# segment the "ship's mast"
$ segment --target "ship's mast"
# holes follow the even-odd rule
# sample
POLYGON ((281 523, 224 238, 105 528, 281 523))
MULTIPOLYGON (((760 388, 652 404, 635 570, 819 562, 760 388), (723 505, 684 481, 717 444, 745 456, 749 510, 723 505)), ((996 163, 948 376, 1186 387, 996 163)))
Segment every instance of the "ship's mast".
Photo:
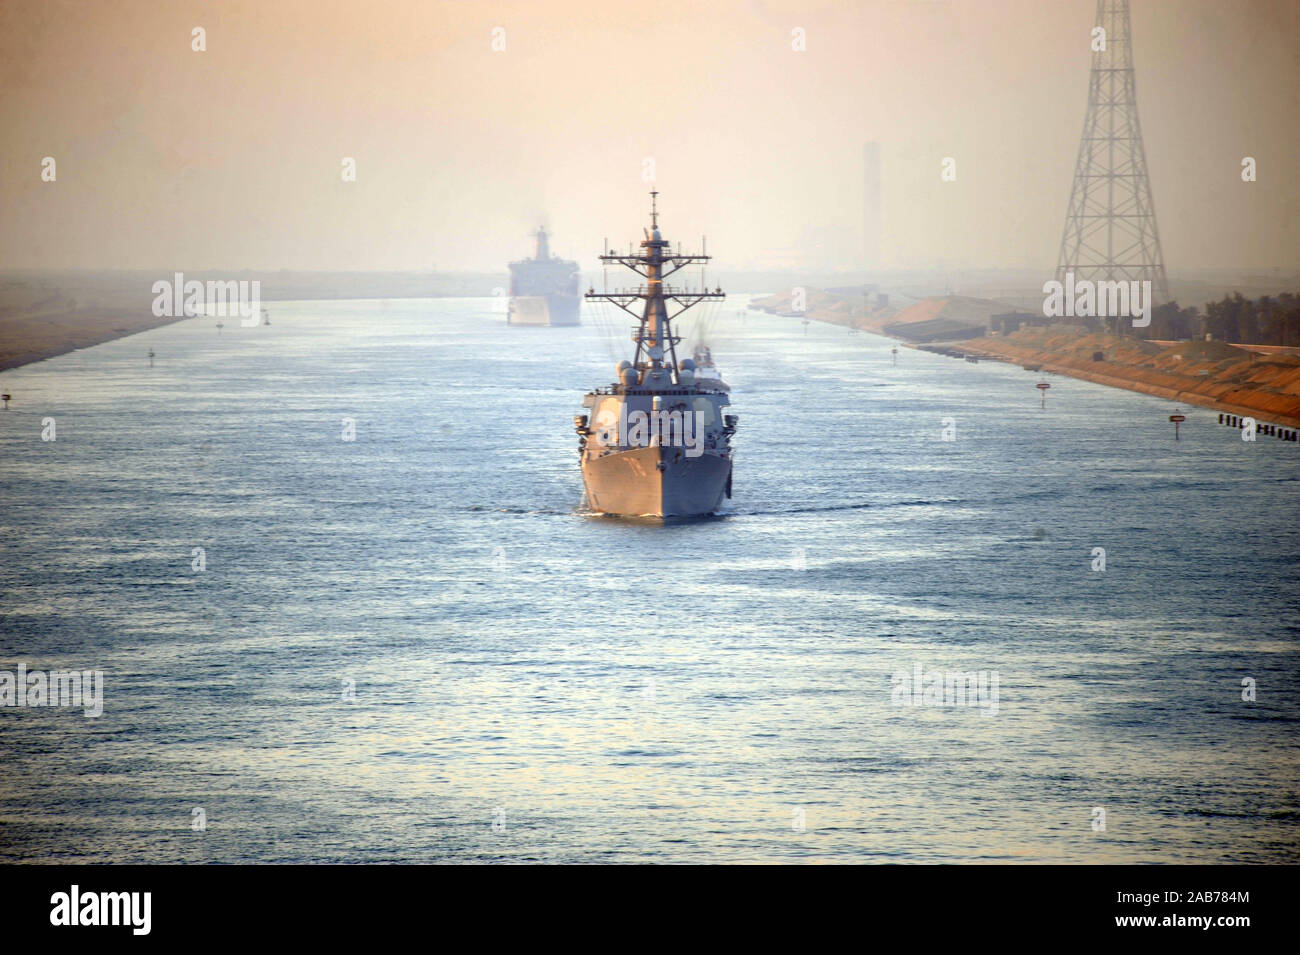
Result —
POLYGON ((657 190, 651 190, 651 228, 646 230, 640 253, 617 254, 610 250, 600 256, 602 262, 622 264, 642 276, 647 281, 635 289, 596 292, 589 288, 586 299, 611 301, 638 320, 639 326, 633 337, 638 344, 634 360, 639 386, 657 389, 679 384, 676 346, 681 340, 672 333, 672 321, 688 309, 707 299, 721 299, 726 296, 719 287, 714 290, 678 288, 665 283, 665 279, 687 265, 707 262, 711 256, 673 253, 668 242, 662 238, 658 227, 657 190), (632 303, 643 301, 639 315, 632 303), (678 307, 670 314, 669 303, 678 307))

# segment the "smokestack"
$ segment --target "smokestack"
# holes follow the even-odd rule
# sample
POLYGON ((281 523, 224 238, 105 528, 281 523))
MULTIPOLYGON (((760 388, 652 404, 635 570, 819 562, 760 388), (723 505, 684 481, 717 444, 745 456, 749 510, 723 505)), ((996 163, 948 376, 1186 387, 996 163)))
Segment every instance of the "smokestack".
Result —
POLYGON ((864 226, 863 267, 868 268, 876 268, 880 267, 881 247, 881 223, 882 217, 880 149, 878 142, 866 142, 864 152, 864 191, 863 222, 864 226))

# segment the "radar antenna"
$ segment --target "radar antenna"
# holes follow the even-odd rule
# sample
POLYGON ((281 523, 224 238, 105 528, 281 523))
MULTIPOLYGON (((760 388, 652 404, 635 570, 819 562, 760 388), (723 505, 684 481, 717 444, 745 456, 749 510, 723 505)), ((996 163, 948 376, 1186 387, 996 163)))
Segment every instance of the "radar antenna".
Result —
POLYGON ((660 236, 657 220, 657 190, 650 190, 652 226, 640 244, 642 251, 620 255, 608 249, 599 257, 603 263, 616 263, 631 269, 646 280, 645 284, 632 288, 586 292, 586 299, 612 302, 639 322, 633 336, 638 346, 633 364, 638 373, 638 386, 656 390, 680 384, 676 345, 682 340, 673 334, 672 322, 687 310, 703 301, 725 299, 725 294, 720 287, 711 291, 702 285, 696 289, 665 284, 664 280, 685 266, 706 263, 711 257, 706 254, 683 254, 679 248, 674 254, 669 243, 660 236), (669 303, 678 307, 670 314, 669 303), (638 308, 633 305, 638 302, 645 303, 638 308))

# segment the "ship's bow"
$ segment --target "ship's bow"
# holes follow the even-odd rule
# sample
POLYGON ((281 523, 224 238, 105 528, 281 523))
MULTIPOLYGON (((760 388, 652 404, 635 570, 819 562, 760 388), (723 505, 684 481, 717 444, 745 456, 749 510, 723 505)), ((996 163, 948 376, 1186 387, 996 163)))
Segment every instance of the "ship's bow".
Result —
POLYGON ((707 452, 694 457, 688 456, 685 448, 651 446, 584 458, 582 470, 590 508, 597 513, 637 517, 680 517, 709 515, 715 513, 721 505, 731 471, 731 458, 707 452))

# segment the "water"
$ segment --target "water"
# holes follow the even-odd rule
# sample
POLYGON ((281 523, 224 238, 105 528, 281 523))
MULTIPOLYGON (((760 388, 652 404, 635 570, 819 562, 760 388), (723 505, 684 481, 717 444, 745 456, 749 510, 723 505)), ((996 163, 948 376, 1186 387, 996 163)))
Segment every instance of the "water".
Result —
POLYGON ((1246 445, 1205 410, 1191 410, 1175 445, 1165 401, 1054 376, 1044 412, 1031 373, 996 363, 971 365, 902 348, 894 366, 887 339, 724 309, 713 346, 740 417, 734 500, 721 518, 656 527, 583 515, 572 419, 584 391, 613 377, 600 329, 508 329, 488 299, 273 304, 271 326, 248 329, 196 319, 1 374, 15 401, 0 417, 0 669, 103 669, 104 715, 59 708, 0 708, 0 859, 93 862, 767 861, 1300 862, 1296 735, 1300 668, 1300 451, 1270 438, 1246 445), (893 705, 891 676, 921 663, 926 669, 997 672, 998 708, 893 705), (1257 700, 1242 702, 1242 678, 1256 680, 1257 700), (56 441, 40 440, 44 417, 55 418, 56 441), (1093 547, 1106 548, 1106 570, 1093 571, 1093 547))

